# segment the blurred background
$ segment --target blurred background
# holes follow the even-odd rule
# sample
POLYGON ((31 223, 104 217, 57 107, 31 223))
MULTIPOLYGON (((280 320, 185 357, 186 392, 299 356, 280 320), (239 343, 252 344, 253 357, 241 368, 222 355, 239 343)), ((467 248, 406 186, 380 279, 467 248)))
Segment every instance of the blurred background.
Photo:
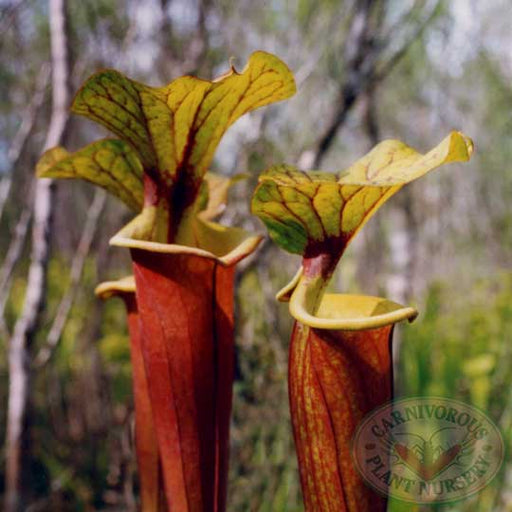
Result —
MULTIPOLYGON (((130 273, 128 252, 108 247, 108 239, 131 217, 122 204, 81 182, 59 181, 41 198, 34 181, 34 166, 44 147, 60 143, 73 150, 103 135, 99 126, 65 112, 71 98, 85 78, 100 68, 115 67, 132 78, 158 86, 186 73, 210 79, 229 70, 229 59, 240 70, 253 50, 262 49, 281 56, 295 74, 299 92, 288 101, 246 115, 229 130, 217 152, 213 170, 226 175, 248 171, 250 178, 236 185, 222 222, 263 232, 263 226, 249 214, 249 200, 260 172, 273 163, 285 162, 307 168, 340 171, 382 139, 397 138, 423 152, 429 150, 455 128, 473 137, 477 149, 469 164, 447 166, 403 190, 370 221, 345 254, 333 284, 333 289, 382 295, 419 308, 420 318, 396 332, 395 357, 398 395, 432 394, 457 398, 482 408, 500 426, 508 448, 512 441, 512 31, 512 4, 506 0, 264 0, 67 0, 0 0, 0 437, 5 440, 8 422, 22 449, 21 481, 28 511, 136 511, 137 489, 131 432, 133 417, 129 354, 124 307, 120 301, 98 302, 92 293, 97 283, 130 273), (10 378, 17 393, 8 407, 10 378)), ((287 402, 287 350, 291 324, 286 305, 275 303, 274 294, 296 271, 299 261, 265 241, 256 258, 239 266, 237 294, 237 375, 235 385, 229 511, 301 511, 302 507, 287 402)), ((428 510, 478 512, 512 510, 512 457, 508 456, 499 475, 484 491, 469 500, 428 510)), ((3 442, 0 454, 0 496, 6 492, 5 471, 10 458, 3 442)))

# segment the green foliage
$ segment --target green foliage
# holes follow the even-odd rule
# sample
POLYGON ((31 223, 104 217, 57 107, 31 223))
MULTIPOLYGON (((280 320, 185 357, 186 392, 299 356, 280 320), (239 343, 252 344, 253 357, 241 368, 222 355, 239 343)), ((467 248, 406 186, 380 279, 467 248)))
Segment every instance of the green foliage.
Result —
POLYGON ((232 432, 231 474, 229 491, 230 495, 230 510, 243 512, 250 510, 261 512, 298 512, 302 509, 296 459, 293 446, 287 396, 287 346, 291 322, 284 306, 276 309, 276 305, 266 299, 266 290, 281 287, 286 277, 274 269, 270 272, 253 270, 244 274, 237 288, 239 328, 237 339, 237 379, 234 390, 234 408, 232 432), (267 321, 269 313, 273 318, 272 324, 267 321))
MULTIPOLYGON (((33 490, 36 496, 51 496, 51 482, 58 482, 59 491, 53 494, 48 506, 52 510, 75 512, 90 511, 93 503, 100 508, 105 502, 105 495, 116 486, 116 477, 112 473, 120 454, 119 440, 129 426, 130 414, 132 407, 131 370, 125 308, 121 301, 112 300, 104 304, 93 296, 93 290, 97 282, 96 261, 91 256, 86 263, 81 286, 56 352, 49 366, 39 373, 33 384, 32 446, 33 450, 32 468, 33 490)), ((37 333, 35 350, 45 343, 50 321, 68 284, 66 259, 55 255, 50 262, 48 280, 47 306, 45 311, 43 328, 37 333)), ((25 279, 17 276, 9 305, 9 317, 15 318, 21 308, 25 279)), ((0 397, 4 399, 7 390, 4 351, 0 357, 0 397)), ((2 416, 0 435, 5 436, 2 416)))
MULTIPOLYGON (((416 323, 404 329, 398 377, 398 394, 405 396, 426 395, 444 396, 459 399, 486 411, 500 428, 504 437, 507 454, 512 446, 512 404, 509 391, 512 386, 512 333, 510 329, 512 322, 512 274, 503 272, 490 278, 477 280, 467 293, 454 294, 453 289, 440 282, 430 287, 423 314, 416 323)), ((433 507, 431 511, 456 512, 481 512, 497 505, 500 487, 503 483, 503 472, 482 492, 476 497, 458 504, 433 507)), ((401 510, 398 505, 390 508, 394 512, 401 510)))

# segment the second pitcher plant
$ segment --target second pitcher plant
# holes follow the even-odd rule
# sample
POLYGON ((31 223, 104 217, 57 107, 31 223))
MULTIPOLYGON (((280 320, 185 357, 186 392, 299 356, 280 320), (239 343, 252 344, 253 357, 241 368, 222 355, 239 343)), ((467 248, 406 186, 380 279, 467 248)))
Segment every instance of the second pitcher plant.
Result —
POLYGON ((274 241, 287 251, 302 255, 302 265, 292 282, 278 294, 278 300, 289 302, 289 312, 295 320, 290 347, 289 372, 289 390, 291 413, 305 507, 307 511, 384 512, 387 500, 365 486, 351 461, 350 442, 358 424, 367 413, 392 398, 392 368, 390 351, 393 325, 402 320, 415 318, 417 311, 382 298, 353 295, 325 294, 327 285, 348 243, 380 206, 405 185, 441 165, 469 159, 473 149, 472 141, 460 132, 453 132, 435 148, 423 155, 397 140, 385 140, 346 170, 337 174, 317 171, 303 172, 286 165, 274 167, 263 173, 253 197, 252 211, 262 219, 274 241))

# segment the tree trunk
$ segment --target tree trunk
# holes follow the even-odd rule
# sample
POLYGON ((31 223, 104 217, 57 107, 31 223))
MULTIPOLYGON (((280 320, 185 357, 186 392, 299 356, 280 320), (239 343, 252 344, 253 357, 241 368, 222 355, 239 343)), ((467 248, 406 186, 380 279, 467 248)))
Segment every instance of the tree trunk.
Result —
MULTIPOLYGON (((26 292, 22 312, 16 323, 9 347, 9 384, 6 445, 6 479, 5 512, 20 512, 24 510, 27 497, 26 479, 23 474, 27 472, 28 447, 27 422, 31 375, 30 370, 31 359, 30 348, 32 338, 38 327, 39 313, 44 303, 47 267, 49 252, 49 241, 53 204, 52 197, 53 193, 52 180, 45 179, 37 181, 34 203, 34 219, 32 231, 31 262, 28 275, 26 292)), ((45 150, 61 143, 68 118, 69 89, 68 85, 69 71, 66 25, 67 21, 65 0, 49 0, 49 15, 51 38, 51 48, 53 101, 51 119, 45 146, 45 150)))

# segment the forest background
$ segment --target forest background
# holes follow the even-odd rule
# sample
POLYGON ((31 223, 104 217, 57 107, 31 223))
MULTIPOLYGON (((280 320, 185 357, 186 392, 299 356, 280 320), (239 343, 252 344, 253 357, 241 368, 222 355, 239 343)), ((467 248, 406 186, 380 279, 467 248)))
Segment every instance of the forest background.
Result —
MULTIPOLYGON (((12 413, 13 400, 25 400, 28 407, 17 442, 22 449, 21 482, 28 511, 135 511, 137 490, 132 442, 133 411, 128 340, 123 305, 116 301, 101 304, 92 293, 97 283, 130 273, 128 252, 108 247, 108 240, 130 217, 122 205, 82 182, 60 181, 42 193, 34 178, 34 166, 45 146, 62 143, 72 150, 100 137, 100 128, 84 119, 66 115, 70 100, 85 78, 100 68, 113 67, 135 79, 160 86, 186 73, 209 79, 228 71, 230 60, 240 70, 253 50, 262 49, 279 55, 295 73, 299 92, 290 100, 246 115, 229 130, 217 152, 213 170, 223 174, 249 173, 249 178, 235 186, 221 222, 263 232, 263 227, 249 212, 249 201, 259 173, 272 164, 285 162, 307 168, 340 171, 382 139, 398 138, 421 151, 429 150, 454 128, 473 137, 477 151, 469 164, 450 166, 406 188, 380 211, 349 248, 335 280, 337 290, 381 295, 418 308, 421 316, 411 325, 399 327, 395 349, 397 394, 404 396, 428 394, 460 399, 484 409, 502 430, 508 450, 512 442, 512 36, 512 4, 506 0, 277 0, 256 2, 249 0, 0 0, 0 438, 19 420, 12 413), (12 381, 28 383, 25 396, 8 396, 12 381)), ((301 511, 302 507, 287 404, 287 350, 291 324, 286 305, 275 303, 274 294, 294 274, 299 261, 266 241, 253 259, 241 265, 237 279, 237 373, 235 385, 229 500, 229 511, 301 511)), ((512 457, 508 456, 493 483, 473 499, 428 510, 471 512, 512 511, 512 457)), ((0 450, 0 498, 9 484, 4 477, 11 457, 12 438, 0 450)))

